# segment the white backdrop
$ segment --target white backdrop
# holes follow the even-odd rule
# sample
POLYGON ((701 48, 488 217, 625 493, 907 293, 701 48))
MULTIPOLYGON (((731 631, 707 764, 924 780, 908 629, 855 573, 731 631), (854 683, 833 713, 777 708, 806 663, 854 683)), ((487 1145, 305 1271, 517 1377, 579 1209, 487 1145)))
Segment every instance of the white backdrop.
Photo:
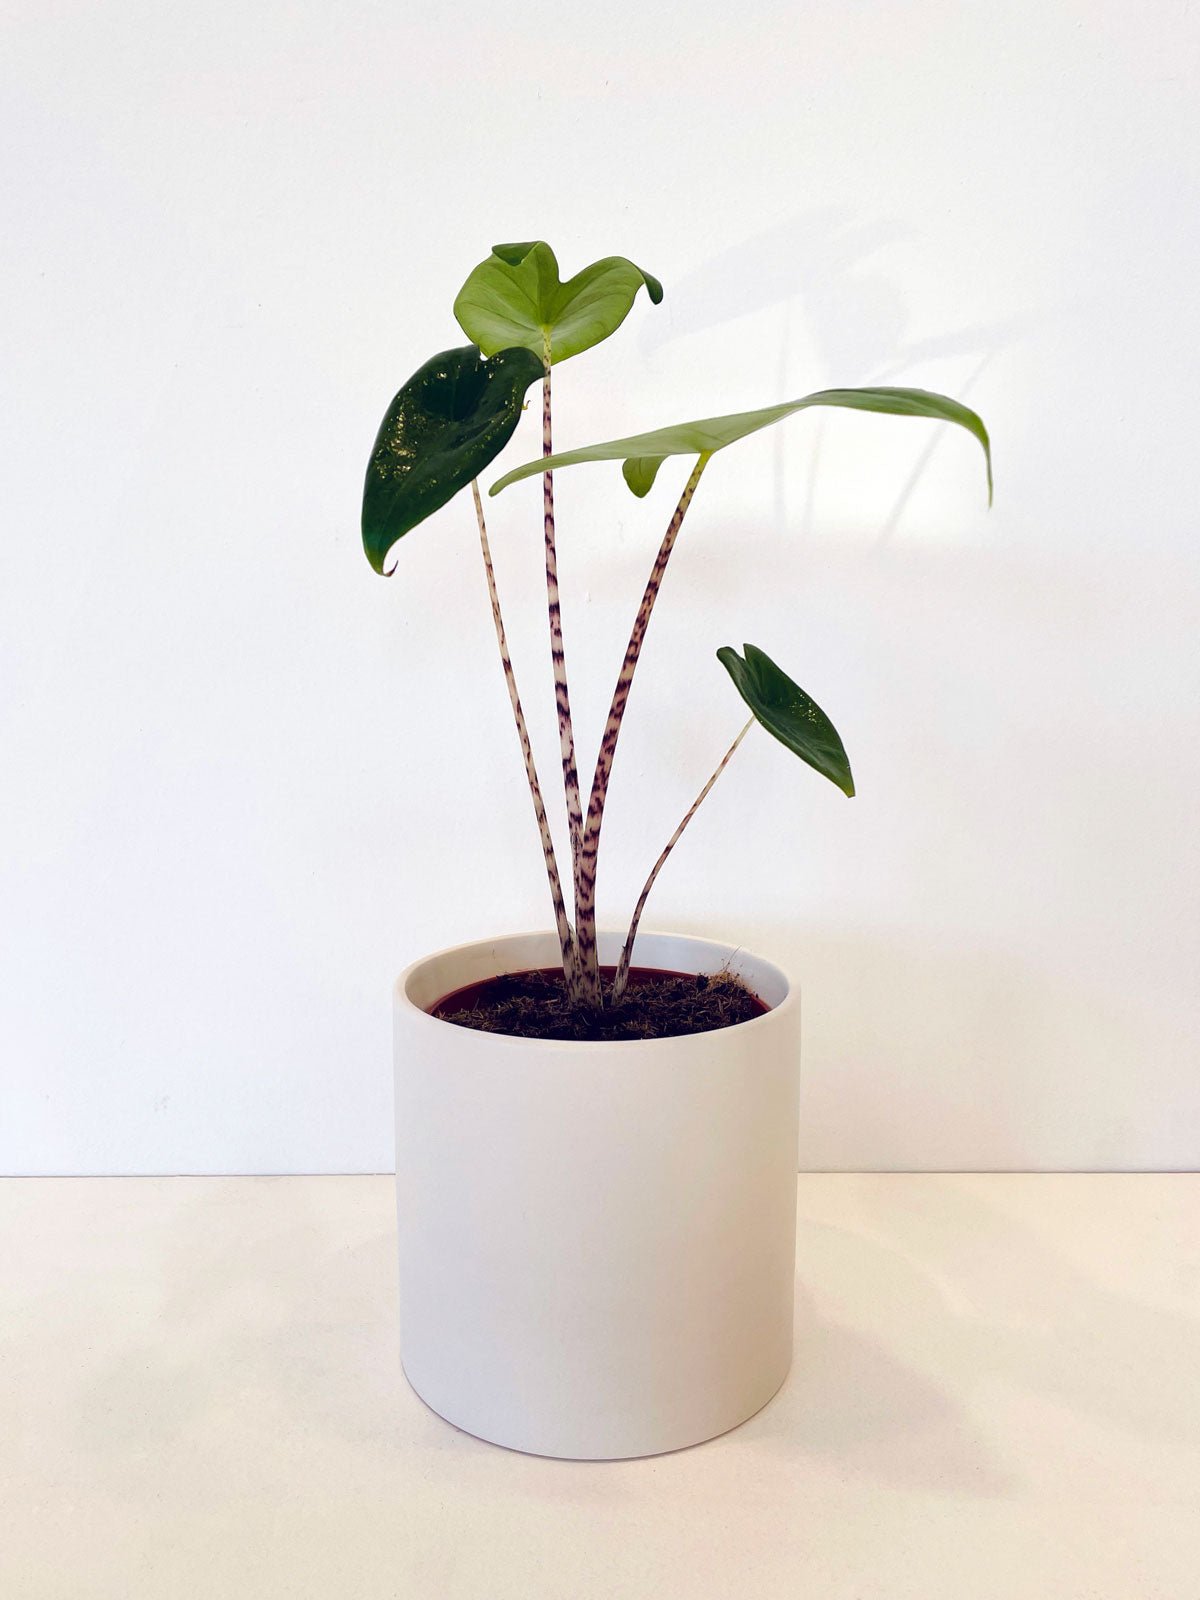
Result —
MULTIPOLYGON (((994 431, 998 499, 988 515, 979 448, 965 435, 921 423, 810 412, 713 460, 677 548, 632 697, 606 823, 601 916, 620 922, 660 846, 743 718, 714 648, 748 639, 772 652, 827 707, 845 737, 860 791, 851 804, 759 732, 748 740, 661 878, 646 924, 729 937, 792 965, 805 990, 804 1165, 817 1168, 1191 1167, 1200 1155, 1197 404, 1200 16, 1186 5, 1088 0, 727 4, 493 7, 44 1, 8 7, 4 55, 4 453, 0 606, 0 1169, 16 1173, 384 1170, 390 1165, 389 982, 412 957, 456 940, 545 924, 549 909, 465 498, 410 535, 390 584, 368 570, 356 528, 365 456, 392 391, 432 352, 462 341, 449 310, 460 281, 498 239, 549 238, 567 274, 604 253, 626 253, 665 281, 605 346, 557 370, 559 446, 840 385, 889 380, 949 390, 978 407, 994 431)), ((677 463, 639 504, 609 466, 560 475, 560 566, 577 723, 588 766, 640 588, 686 469, 677 463)), ((492 503, 492 534, 516 660, 549 788, 555 771, 535 481, 492 503)), ((531 414, 504 461, 538 452, 531 414)))

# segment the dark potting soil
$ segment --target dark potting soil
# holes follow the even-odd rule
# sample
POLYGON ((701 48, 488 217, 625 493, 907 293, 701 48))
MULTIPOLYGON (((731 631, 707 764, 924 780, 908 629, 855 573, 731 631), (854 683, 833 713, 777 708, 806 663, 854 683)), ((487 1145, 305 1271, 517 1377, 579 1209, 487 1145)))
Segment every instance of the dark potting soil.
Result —
POLYGON ((649 968, 631 968, 629 983, 620 1005, 612 1009, 609 1000, 615 967, 600 969, 606 1008, 597 1015, 570 1011, 561 968, 546 968, 499 976, 463 987, 440 999, 429 1010, 437 1018, 476 1030, 532 1038, 593 1041, 664 1038, 722 1029, 764 1015, 769 1008, 736 976, 728 972, 700 976, 649 968))

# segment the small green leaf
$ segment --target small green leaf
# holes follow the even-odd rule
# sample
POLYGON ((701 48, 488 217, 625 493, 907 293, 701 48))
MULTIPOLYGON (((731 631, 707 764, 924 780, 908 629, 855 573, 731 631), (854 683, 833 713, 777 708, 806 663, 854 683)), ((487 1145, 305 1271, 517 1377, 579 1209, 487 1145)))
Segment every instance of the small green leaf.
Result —
POLYGON ((454 303, 454 314, 465 332, 486 354, 521 345, 542 360, 548 338, 552 362, 560 362, 602 341, 617 329, 628 313, 639 289, 644 286, 655 305, 664 297, 660 282, 623 257, 602 258, 562 284, 555 254, 545 242, 495 245, 490 257, 471 272, 454 303))
POLYGON ((644 497, 652 487, 665 457, 630 457, 623 462, 623 475, 631 491, 638 497, 644 497))
POLYGON ((441 352, 420 368, 395 396, 380 426, 367 468, 362 507, 362 535, 365 552, 375 572, 391 575, 385 564, 389 551, 402 536, 453 497, 491 462, 511 437, 521 414, 524 393, 542 373, 542 364, 525 348, 506 349, 485 361, 476 345, 441 352))
POLYGON ((818 406, 835 407, 953 422, 965 428, 979 441, 985 453, 989 506, 992 498, 992 468, 989 435, 979 415, 948 396, 917 389, 880 387, 824 390, 797 400, 757 410, 685 423, 561 453, 520 465, 499 479, 489 490, 494 495, 516 481, 547 470, 592 461, 621 460, 627 464, 626 481, 636 494, 646 494, 662 461, 666 456, 711 454, 800 410, 818 406))
POLYGON ((732 647, 722 647, 716 654, 759 723, 778 740, 852 798, 855 790, 847 755, 836 729, 821 708, 762 651, 745 643, 743 660, 732 647))

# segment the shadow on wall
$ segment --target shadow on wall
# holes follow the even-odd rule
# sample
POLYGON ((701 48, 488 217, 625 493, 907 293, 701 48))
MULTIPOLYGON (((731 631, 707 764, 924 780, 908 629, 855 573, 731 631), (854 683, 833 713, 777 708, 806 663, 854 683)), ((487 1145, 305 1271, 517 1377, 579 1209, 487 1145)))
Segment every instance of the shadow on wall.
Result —
POLYGON ((671 285, 663 314, 642 322, 639 345, 647 355, 680 338, 710 330, 741 317, 780 306, 783 319, 779 372, 786 378, 797 300, 805 333, 820 365, 839 382, 886 382, 903 367, 918 361, 965 355, 993 355, 1031 325, 1030 317, 1001 319, 916 340, 904 337, 909 318, 905 297, 894 275, 868 264, 885 246, 913 241, 912 229, 891 219, 857 220, 841 209, 825 207, 799 213, 714 255, 671 285))
POLYGON ((864 270, 864 264, 885 246, 911 238, 911 230, 889 219, 862 222, 833 207, 794 214, 759 234, 733 244, 670 285, 663 314, 643 320, 639 345, 648 354, 682 337, 704 332, 746 315, 780 307, 783 320, 778 373, 786 381, 797 299, 817 354, 828 370, 867 372, 897 358, 908 314, 897 283, 879 271, 864 270))
MULTIPOLYGON (((794 215, 722 251, 670 286, 664 314, 642 322, 639 347, 647 355, 681 338, 701 333, 742 317, 779 307, 779 323, 772 377, 775 392, 758 403, 769 404, 824 385, 892 384, 923 362, 970 356, 975 361, 966 378, 954 385, 954 396, 967 402, 992 358, 1034 324, 1030 316, 1000 319, 920 339, 906 338, 909 316, 905 294, 895 274, 873 259, 887 246, 912 242, 912 229, 893 219, 858 220, 839 208, 823 207, 794 215), (792 373, 797 345, 814 357, 814 369, 799 380, 792 373)), ((945 429, 940 429, 927 441, 879 534, 878 543, 888 542, 945 429)), ((773 470, 777 527, 784 522, 784 440, 776 433, 773 470)), ((821 420, 814 420, 819 448, 821 420)))

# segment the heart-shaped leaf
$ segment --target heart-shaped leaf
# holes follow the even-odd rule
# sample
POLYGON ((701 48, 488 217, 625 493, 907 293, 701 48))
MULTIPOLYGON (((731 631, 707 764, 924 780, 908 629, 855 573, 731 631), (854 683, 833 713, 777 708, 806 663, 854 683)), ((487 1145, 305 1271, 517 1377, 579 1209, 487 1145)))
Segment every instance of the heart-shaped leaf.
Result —
POLYGON ((716 654, 761 726, 814 769, 828 778, 850 798, 855 792, 850 766, 840 736, 823 710, 762 651, 745 643, 743 660, 732 647, 722 647, 716 654))
POLYGON ((524 348, 504 349, 486 361, 475 345, 444 351, 423 365, 395 396, 381 424, 367 468, 362 511, 362 537, 366 554, 374 570, 388 576, 395 567, 384 567, 390 550, 402 536, 453 497, 492 461, 510 438, 519 419, 526 390, 542 373, 542 363, 524 348))
POLYGON ((979 415, 948 396, 919 389, 880 387, 824 390, 797 400, 757 410, 685 423, 545 457, 520 465, 499 479, 489 490, 493 495, 516 481, 549 470, 585 462, 622 459, 625 479, 634 494, 647 494, 665 457, 673 455, 709 455, 800 410, 818 406, 835 407, 953 422, 967 429, 981 444, 985 454, 989 502, 992 498, 992 468, 989 435, 979 415))
POLYGON ((617 329, 628 313, 639 289, 645 286, 652 302, 658 304, 664 295, 660 282, 625 258, 614 256, 597 261, 562 284, 555 254, 544 241, 494 246, 491 256, 473 270, 454 302, 454 314, 465 332, 486 354, 521 345, 543 360, 548 340, 552 363, 565 360, 602 341, 617 329))

